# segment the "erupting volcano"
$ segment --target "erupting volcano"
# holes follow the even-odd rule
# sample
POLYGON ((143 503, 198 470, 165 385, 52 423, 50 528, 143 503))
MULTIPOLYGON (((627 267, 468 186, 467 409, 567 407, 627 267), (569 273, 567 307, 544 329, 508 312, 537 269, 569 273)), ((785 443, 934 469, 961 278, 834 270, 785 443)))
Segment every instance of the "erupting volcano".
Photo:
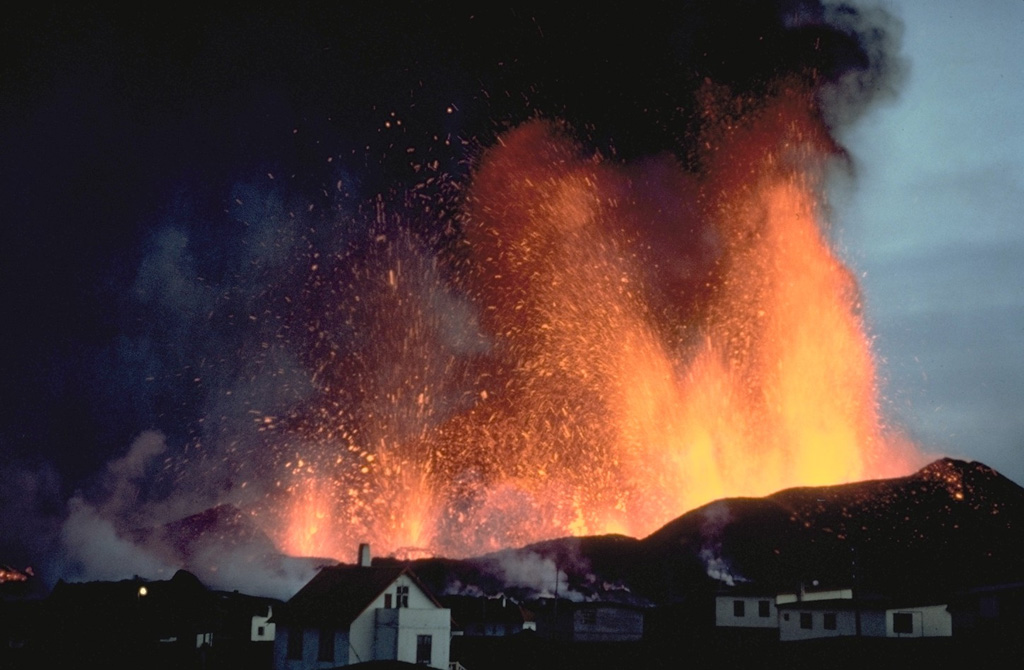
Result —
POLYGON ((817 112, 815 97, 800 80, 781 81, 764 100, 735 95, 708 84, 703 95, 696 171, 669 155, 632 162, 615 161, 585 147, 569 126, 537 119, 509 130, 479 155, 469 180, 458 193, 459 230, 440 253, 381 206, 369 252, 314 262, 306 286, 338 299, 309 323, 305 362, 316 371, 317 393, 288 419, 264 418, 264 427, 282 457, 279 490, 258 514, 287 553, 344 558, 359 541, 370 541, 378 551, 464 556, 559 536, 617 533, 643 537, 684 512, 719 497, 764 495, 789 486, 830 484, 902 474, 918 463, 912 450, 882 424, 873 360, 854 278, 830 247, 824 174, 840 155, 817 112), (366 343, 356 349, 346 339, 358 336, 366 343))
MULTIPOLYGON (((1022 330, 1020 203, 1019 63, 1005 10, 856 0, 699 0, 628 7, 343 3, 134 11, 117 5, 27 9, 7 21, 0 102, 0 199, 7 217, 4 372, 0 563, 33 572, 13 590, 29 594, 63 581, 169 579, 182 568, 216 589, 289 598, 324 562, 351 560, 363 542, 382 560, 428 559, 454 593, 520 583, 520 564, 558 584, 549 546, 610 546, 614 551, 577 572, 616 586, 634 558, 614 552, 632 545, 671 582, 680 568, 696 577, 672 593, 688 597, 718 570, 716 514, 799 488, 813 504, 831 495, 816 488, 900 480, 856 509, 844 504, 820 529, 845 544, 869 540, 859 517, 933 481, 906 476, 942 456, 987 463, 1017 482, 1022 478, 1019 341, 1022 330), (494 568, 472 584, 445 567, 471 560, 494 568), (689 514, 685 543, 647 541, 689 514)), ((977 497, 951 479, 949 493, 898 517, 908 538, 960 504, 998 521, 978 558, 1003 541, 1011 487, 977 497)), ((803 517, 765 502, 797 535, 788 554, 766 539, 743 566, 744 576, 804 566, 803 517)), ((879 532, 879 558, 903 537, 879 532)))

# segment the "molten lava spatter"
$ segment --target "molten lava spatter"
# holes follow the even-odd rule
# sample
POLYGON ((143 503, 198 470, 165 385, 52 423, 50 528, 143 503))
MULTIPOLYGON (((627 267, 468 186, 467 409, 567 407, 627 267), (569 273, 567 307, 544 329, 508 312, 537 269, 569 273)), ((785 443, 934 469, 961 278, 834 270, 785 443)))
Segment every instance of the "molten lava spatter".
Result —
POLYGON ((587 154, 557 125, 536 120, 508 132, 482 156, 464 195, 462 245, 451 262, 433 256, 405 232, 385 238, 380 255, 361 262, 337 327, 373 329, 373 347, 341 361, 325 333, 313 350, 322 360, 323 406, 306 426, 285 486, 291 499, 279 536, 286 552, 346 556, 357 542, 369 540, 383 552, 415 547, 446 555, 467 555, 557 536, 617 532, 642 537, 687 510, 722 496, 763 495, 789 486, 827 484, 902 473, 910 466, 880 422, 873 362, 853 278, 829 247, 822 220, 821 185, 826 157, 831 151, 805 97, 788 90, 773 101, 708 122, 703 174, 694 176, 668 157, 625 167, 587 154))

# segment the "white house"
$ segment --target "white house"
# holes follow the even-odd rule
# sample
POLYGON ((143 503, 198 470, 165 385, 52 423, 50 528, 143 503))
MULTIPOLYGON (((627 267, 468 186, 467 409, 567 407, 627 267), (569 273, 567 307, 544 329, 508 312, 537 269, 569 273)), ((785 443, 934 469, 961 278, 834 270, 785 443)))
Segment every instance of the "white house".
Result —
POLYGON ((945 604, 920 604, 908 606, 898 606, 877 600, 859 600, 851 598, 837 598, 833 599, 794 601, 778 604, 779 618, 779 640, 784 641, 802 640, 833 637, 852 637, 857 636, 883 638, 921 637, 948 637, 952 635, 952 617, 945 604))
POLYGON ((395 660, 447 669, 450 655, 451 616, 408 568, 400 566, 370 567, 367 553, 361 552, 360 565, 341 565, 324 568, 273 616, 277 628, 274 649, 274 667, 278 670, 300 670, 329 668, 374 660, 395 660))
POLYGON ((739 591, 730 591, 716 594, 715 609, 715 623, 716 627, 774 629, 779 627, 775 596, 762 593, 746 593, 739 591))
POLYGON ((253 614, 250 621, 250 640, 253 642, 272 642, 275 638, 275 632, 276 626, 271 620, 273 616, 273 607, 268 604, 265 616, 260 612, 253 614))

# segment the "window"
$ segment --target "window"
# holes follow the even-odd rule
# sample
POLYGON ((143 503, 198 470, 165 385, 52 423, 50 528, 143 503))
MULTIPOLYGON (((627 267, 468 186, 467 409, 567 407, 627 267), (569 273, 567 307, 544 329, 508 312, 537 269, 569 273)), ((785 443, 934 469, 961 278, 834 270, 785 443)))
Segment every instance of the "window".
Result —
POLYGON ((388 593, 385 596, 384 604, 384 608, 388 609, 392 608, 392 594, 388 593))
POLYGON ((431 663, 432 647, 432 635, 417 635, 416 659, 416 663, 428 665, 431 663))
POLYGON ((766 600, 760 600, 758 603, 758 611, 759 617, 764 618, 770 617, 770 601, 766 600))
POLYGON ((582 623, 592 625, 596 625, 597 621, 597 611, 594 609, 582 609, 581 612, 581 617, 582 623))
POLYGON ((823 617, 823 625, 824 629, 829 630, 837 630, 837 617, 836 613, 824 613, 823 617))
POLYGON ((899 634, 913 634, 913 620, 912 613, 908 612, 897 612, 893 614, 893 632, 899 634))
POLYGON ((319 632, 318 657, 318 661, 333 661, 335 653, 335 638, 333 630, 321 629, 319 632))
POLYGON ((745 617, 745 602, 741 600, 733 600, 733 613, 734 617, 745 617))
POLYGON ((303 631, 300 629, 289 629, 287 632, 287 658, 294 660, 301 660, 303 653, 303 631))
POLYGON ((813 628, 813 624, 812 613, 808 612, 801 612, 800 615, 800 621, 799 619, 800 628, 809 630, 813 628))
POLYGON ((397 591, 396 604, 395 606, 399 608, 408 607, 408 602, 409 586, 398 586, 396 590, 397 591))
POLYGON ((258 626, 257 629, 257 637, 261 638, 265 636, 265 626, 258 626))

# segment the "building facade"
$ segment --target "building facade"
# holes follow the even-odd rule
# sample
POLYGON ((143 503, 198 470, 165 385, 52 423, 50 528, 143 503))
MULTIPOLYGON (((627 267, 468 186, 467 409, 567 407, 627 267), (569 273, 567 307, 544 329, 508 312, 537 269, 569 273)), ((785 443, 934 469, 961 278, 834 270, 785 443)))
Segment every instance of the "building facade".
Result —
POLYGON ((335 667, 370 661, 394 660, 446 669, 450 660, 451 615, 406 567, 373 567, 357 565, 325 567, 272 618, 277 627, 274 651, 274 667, 279 670, 310 670, 335 667))

